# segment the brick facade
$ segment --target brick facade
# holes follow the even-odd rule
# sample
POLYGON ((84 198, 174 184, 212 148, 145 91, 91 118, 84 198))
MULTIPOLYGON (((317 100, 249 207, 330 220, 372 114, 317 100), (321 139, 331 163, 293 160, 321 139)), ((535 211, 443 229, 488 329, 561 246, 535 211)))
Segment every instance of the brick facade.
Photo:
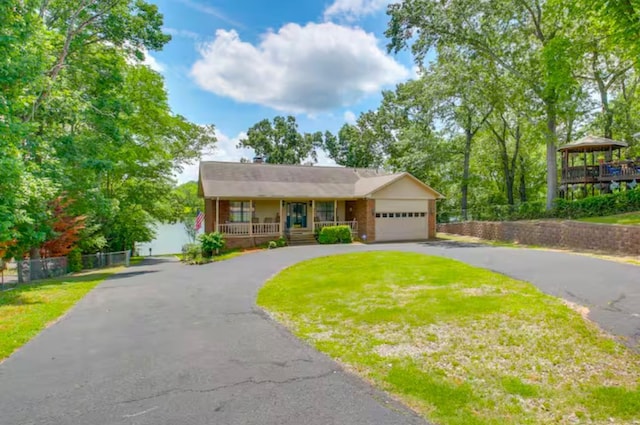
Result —
MULTIPOLYGON (((355 218, 358 224, 358 237, 363 239, 364 242, 370 243, 375 242, 375 200, 371 199, 361 199, 349 202, 353 204, 353 209, 351 219, 355 218), (365 236, 366 240, 362 237, 365 236)), ((347 206, 347 212, 349 209, 349 203, 347 206)))
MULTIPOLYGON (((216 199, 205 199, 205 232, 210 233, 215 231, 216 225, 215 221, 216 219, 216 199)), ((230 210, 230 201, 226 200, 219 200, 220 211, 219 218, 222 224, 229 222, 230 210)))
POLYGON ((493 222, 473 222, 438 224, 438 232, 476 237, 484 239, 550 247, 565 248, 635 256, 640 256, 640 226, 620 226, 572 221, 562 221, 543 220, 539 221, 493 222))
POLYGON ((280 236, 261 236, 259 237, 247 237, 225 238, 226 243, 224 247, 233 249, 236 248, 251 248, 263 244, 265 244, 271 241, 278 240, 280 236))
POLYGON ((428 204, 427 225, 429 238, 432 239, 436 238, 436 200, 428 200, 428 204))

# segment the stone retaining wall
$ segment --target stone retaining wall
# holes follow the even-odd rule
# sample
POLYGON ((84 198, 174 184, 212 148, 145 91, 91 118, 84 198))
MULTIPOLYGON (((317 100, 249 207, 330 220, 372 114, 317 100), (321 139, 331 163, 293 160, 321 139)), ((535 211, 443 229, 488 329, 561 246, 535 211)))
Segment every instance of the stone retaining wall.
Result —
POLYGON ((483 239, 549 247, 566 248, 581 250, 597 251, 605 253, 640 256, 640 226, 624 226, 568 221, 541 220, 542 221, 488 222, 473 221, 469 222, 438 224, 438 232, 476 237, 483 239))

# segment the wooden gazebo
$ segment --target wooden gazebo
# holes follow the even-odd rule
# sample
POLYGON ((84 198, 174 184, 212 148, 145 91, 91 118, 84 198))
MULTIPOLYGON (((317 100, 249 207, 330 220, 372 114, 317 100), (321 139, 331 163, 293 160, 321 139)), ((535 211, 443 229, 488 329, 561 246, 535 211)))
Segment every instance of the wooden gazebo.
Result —
POLYGON ((622 160, 622 149, 627 148, 627 143, 594 136, 588 136, 577 141, 564 145, 557 150, 562 154, 560 196, 566 198, 577 190, 582 190, 585 196, 590 190, 592 195, 596 193, 607 193, 624 185, 628 188, 635 188, 640 177, 640 158, 622 160))

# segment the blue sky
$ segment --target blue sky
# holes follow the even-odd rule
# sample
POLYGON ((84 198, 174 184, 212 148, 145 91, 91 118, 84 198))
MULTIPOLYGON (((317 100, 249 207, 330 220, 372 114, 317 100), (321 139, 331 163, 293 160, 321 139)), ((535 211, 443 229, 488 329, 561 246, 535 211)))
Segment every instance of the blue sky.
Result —
MULTIPOLYGON (((295 115, 302 131, 336 131, 345 123, 361 112, 378 107, 381 91, 411 77, 413 65, 409 54, 387 55, 384 34, 388 19, 385 12, 389 0, 243 0, 153 0, 163 13, 165 30, 174 38, 161 52, 150 52, 146 63, 164 75, 173 111, 199 124, 212 124, 216 125, 219 142, 215 151, 204 155, 206 159, 236 161, 243 157, 251 157, 253 152, 236 150, 237 141, 248 128, 262 119, 287 114, 295 115)), ((197 179, 197 168, 194 164, 177 177, 180 182, 197 179)), ((325 155, 321 155, 320 164, 331 164, 325 155)))

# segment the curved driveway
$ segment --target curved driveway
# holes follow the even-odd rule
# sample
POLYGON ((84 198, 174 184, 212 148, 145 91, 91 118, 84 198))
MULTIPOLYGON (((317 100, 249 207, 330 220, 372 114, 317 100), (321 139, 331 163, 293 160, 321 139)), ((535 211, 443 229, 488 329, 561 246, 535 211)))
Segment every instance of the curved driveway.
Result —
POLYGON ((446 242, 442 243, 288 248, 252 254, 200 267, 188 267, 172 261, 152 260, 109 279, 86 296, 70 313, 0 365, 0 424, 239 424, 341 424, 425 424, 420 418, 362 381, 343 371, 337 364, 296 339, 255 307, 255 293, 266 279, 288 265, 320 255, 382 249, 405 250, 450 257, 529 281, 549 293, 564 297, 593 309, 590 317, 608 329, 637 341, 640 334, 640 268, 581 256, 522 249, 497 248, 446 242))

